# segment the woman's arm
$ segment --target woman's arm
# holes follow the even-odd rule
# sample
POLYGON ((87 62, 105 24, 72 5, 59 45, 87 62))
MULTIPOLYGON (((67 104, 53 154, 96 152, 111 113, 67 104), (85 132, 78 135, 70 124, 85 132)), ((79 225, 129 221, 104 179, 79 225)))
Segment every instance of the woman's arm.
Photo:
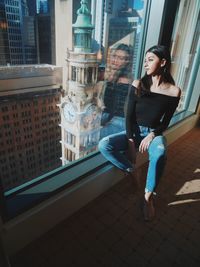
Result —
POLYGON ((134 81, 129 89, 129 91, 125 107, 125 116, 126 130, 126 134, 128 138, 128 139, 132 139, 133 135, 135 131, 136 126, 137 126, 135 110, 136 100, 137 97, 135 91, 138 89, 134 86, 138 84, 136 83, 138 82, 134 81))
POLYGON ((147 151, 150 144, 154 138, 155 136, 154 132, 152 132, 148 134, 141 142, 139 146, 139 152, 143 153, 144 151, 145 153, 146 149, 147 151))
POLYGON ((163 117, 160 125, 154 130, 154 134, 157 135, 159 135, 163 133, 167 128, 175 111, 176 111, 176 109, 179 103, 180 97, 174 97, 173 99, 172 97, 170 104, 169 102, 168 108, 163 117))
MULTIPOLYGON (((127 156, 130 161, 134 164, 136 163, 136 148, 135 143, 133 139, 133 135, 135 131, 134 131, 136 123, 135 108, 136 96, 135 92, 136 88, 135 86, 131 86, 129 89, 128 97, 127 98, 127 102, 125 107, 125 111, 126 129, 126 134, 128 138, 128 147, 127 156)), ((134 85, 134 82, 133 83, 134 85)))

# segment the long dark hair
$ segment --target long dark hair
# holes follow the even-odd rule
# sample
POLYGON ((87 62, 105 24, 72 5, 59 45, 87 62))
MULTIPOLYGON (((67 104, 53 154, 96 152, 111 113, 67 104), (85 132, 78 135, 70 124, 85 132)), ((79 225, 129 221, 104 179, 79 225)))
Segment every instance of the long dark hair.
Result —
MULTIPOLYGON (((164 59, 166 60, 166 64, 161 68, 161 79, 160 83, 162 82, 166 82, 170 83, 174 85, 175 83, 175 82, 170 72, 171 64, 171 58, 169 49, 165 46, 161 45, 157 45, 150 48, 146 51, 146 55, 149 51, 150 52, 154 54, 160 58, 161 60, 164 59)), ((150 75, 145 74, 141 79, 141 89, 148 91, 150 91, 150 88, 152 84, 152 80, 150 75)))
MULTIPOLYGON (((111 55, 114 51, 121 50, 127 53, 127 64, 120 69, 116 71, 115 76, 113 80, 114 84, 118 80, 119 76, 122 77, 122 74, 125 70, 126 68, 126 77, 129 77, 131 81, 132 77, 132 65, 133 51, 133 47, 130 45, 128 45, 123 43, 119 43, 115 45, 114 45, 110 48, 109 55, 109 59, 111 55)), ((111 69, 112 69, 112 67, 109 62, 106 68, 105 75, 105 80, 107 80, 109 78, 111 69)))

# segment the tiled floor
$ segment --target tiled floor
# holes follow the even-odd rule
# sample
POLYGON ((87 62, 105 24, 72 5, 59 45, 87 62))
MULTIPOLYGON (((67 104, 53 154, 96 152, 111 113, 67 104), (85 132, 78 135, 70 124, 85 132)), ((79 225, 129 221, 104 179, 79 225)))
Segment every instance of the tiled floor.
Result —
MULTIPOLYGON (((158 195, 156 201, 156 208, 157 212, 155 220, 149 223, 143 221, 140 208, 140 204, 142 193, 142 189, 135 193, 130 179, 126 178, 101 196, 36 241, 25 248, 11 259, 12 267, 66 267, 77 266, 97 267, 102 266, 115 267, 158 266, 167 267, 171 266, 192 267, 200 266, 200 128, 195 128, 169 147, 168 156, 168 163, 163 177, 158 189, 158 195)), ((143 166, 141 178, 144 186, 146 166, 143 166)))

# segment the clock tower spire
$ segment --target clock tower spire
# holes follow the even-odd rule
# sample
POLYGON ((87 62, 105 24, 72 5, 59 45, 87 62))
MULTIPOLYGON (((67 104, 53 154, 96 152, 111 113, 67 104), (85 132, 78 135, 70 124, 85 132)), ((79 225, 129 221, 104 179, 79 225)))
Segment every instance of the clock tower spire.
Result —
POLYGON ((94 27, 91 23, 91 14, 87 6, 88 2, 87 0, 82 0, 81 3, 81 7, 78 9, 77 14, 77 19, 75 23, 74 25, 73 23, 74 35, 74 52, 91 52, 91 41, 92 31, 94 28, 94 27))
POLYGON ((97 53, 92 52, 91 46, 93 25, 91 23, 91 14, 88 8, 88 1, 82 0, 81 5, 77 12, 77 21, 73 24, 74 42, 74 47, 73 51, 68 51, 67 60, 68 71, 67 88, 66 94, 62 99, 60 107, 61 108, 62 150, 62 162, 64 166, 67 163, 83 157, 91 152, 96 151, 100 136, 101 109, 97 107, 97 85, 98 67, 99 63, 97 59, 97 53))

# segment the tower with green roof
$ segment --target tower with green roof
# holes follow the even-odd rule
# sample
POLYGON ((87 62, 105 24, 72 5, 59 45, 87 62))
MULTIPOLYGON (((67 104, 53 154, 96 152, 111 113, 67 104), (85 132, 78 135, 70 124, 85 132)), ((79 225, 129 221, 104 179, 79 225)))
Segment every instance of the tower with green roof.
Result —
POLYGON ((73 23, 74 37, 74 52, 91 52, 91 47, 92 31, 94 28, 94 27, 91 23, 91 14, 87 6, 88 2, 87 0, 82 0, 81 3, 81 7, 78 9, 77 14, 77 19, 75 23, 74 25, 73 23))
POLYGON ((97 101, 98 89, 97 83, 98 69, 99 63, 97 57, 97 53, 92 52, 91 42, 92 44, 92 32, 94 27, 91 23, 91 14, 88 8, 88 0, 81 0, 81 5, 77 12, 77 17, 76 21, 73 25, 73 51, 68 51, 67 60, 68 77, 67 80, 67 93, 65 97, 63 97, 60 105, 61 111, 62 159, 63 166, 64 165, 69 162, 83 157, 92 152, 97 150, 100 134, 101 109, 96 105, 97 101))

